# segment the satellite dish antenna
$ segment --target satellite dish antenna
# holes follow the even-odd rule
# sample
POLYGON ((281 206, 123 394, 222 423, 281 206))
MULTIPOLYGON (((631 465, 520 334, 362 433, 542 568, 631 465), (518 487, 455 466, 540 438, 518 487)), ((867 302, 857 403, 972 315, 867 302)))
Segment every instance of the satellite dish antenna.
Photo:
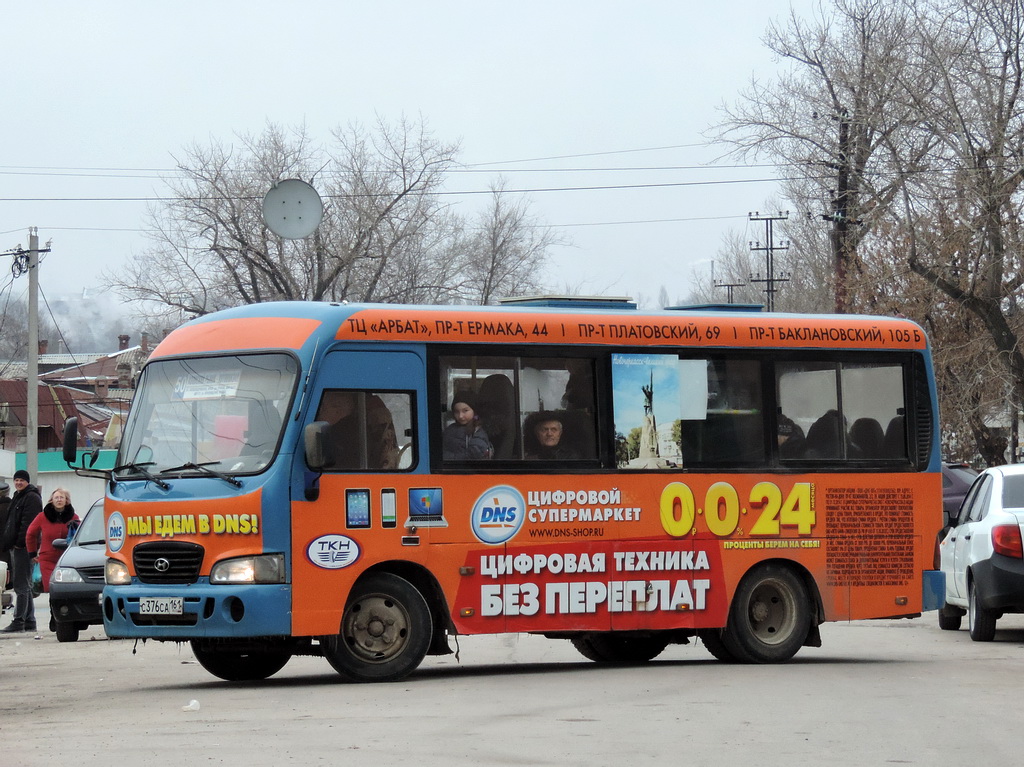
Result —
POLYGON ((299 179, 286 179, 276 183, 267 193, 263 199, 262 210, 263 220, 273 233, 285 239, 301 239, 307 237, 317 229, 323 217, 323 202, 313 186, 299 179))

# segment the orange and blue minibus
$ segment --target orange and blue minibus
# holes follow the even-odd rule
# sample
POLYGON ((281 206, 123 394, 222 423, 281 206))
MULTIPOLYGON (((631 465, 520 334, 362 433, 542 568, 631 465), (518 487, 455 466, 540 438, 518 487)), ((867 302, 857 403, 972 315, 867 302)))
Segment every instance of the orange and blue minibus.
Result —
MULTIPOLYGON (((928 342, 920 327, 903 318, 778 314, 713 308, 641 311, 625 300, 550 297, 493 307, 369 305, 290 302, 249 305, 200 317, 167 334, 144 366, 112 472, 77 467, 108 479, 105 506, 108 555, 102 604, 107 635, 189 643, 202 666, 224 680, 266 679, 297 655, 323 656, 347 681, 392 681, 412 673, 428 654, 448 654, 457 635, 521 632, 568 640, 587 658, 602 663, 647 662, 671 645, 698 640, 719 660, 744 663, 784 662, 805 646, 819 646, 822 622, 915 616, 938 607, 942 582, 930 568, 941 506, 936 398, 928 342)), ((77 425, 70 422, 66 442, 73 447, 77 425)))

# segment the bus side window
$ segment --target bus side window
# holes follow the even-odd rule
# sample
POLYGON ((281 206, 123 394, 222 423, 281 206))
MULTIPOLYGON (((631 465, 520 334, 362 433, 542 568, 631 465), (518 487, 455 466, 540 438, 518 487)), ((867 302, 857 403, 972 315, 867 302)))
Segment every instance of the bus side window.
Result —
MULTIPOLYGON (((392 410, 381 397, 398 398, 396 404, 411 400, 408 394, 379 393, 357 390, 326 390, 317 412, 316 420, 328 422, 327 439, 328 462, 324 465, 327 470, 394 470, 399 468, 399 446, 392 410)), ((403 428, 403 435, 410 430, 403 428)))

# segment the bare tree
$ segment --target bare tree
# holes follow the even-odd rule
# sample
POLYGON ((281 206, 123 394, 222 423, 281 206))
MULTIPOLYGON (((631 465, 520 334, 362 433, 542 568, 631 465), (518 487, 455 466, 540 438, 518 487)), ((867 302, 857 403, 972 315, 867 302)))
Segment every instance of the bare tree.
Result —
POLYGON ((561 241, 549 227, 540 225, 530 213, 528 203, 522 200, 514 201, 505 193, 505 181, 500 180, 491 186, 490 206, 475 219, 472 232, 465 238, 465 296, 468 301, 484 305, 494 303, 498 298, 535 292, 542 283, 542 271, 550 248, 561 241))
POLYGON ((270 124, 261 135, 240 137, 238 147, 216 143, 190 146, 178 164, 180 177, 171 182, 169 199, 149 211, 154 246, 133 258, 124 272, 107 276, 125 299, 148 304, 152 314, 174 321, 235 305, 277 300, 340 300, 418 303, 489 302, 503 294, 536 287, 550 247, 557 240, 528 213, 527 202, 512 202, 499 186, 492 190, 491 207, 470 227, 443 202, 440 189, 455 161, 458 146, 437 140, 422 122, 402 120, 394 124, 379 119, 372 131, 355 124, 333 131, 333 142, 326 148, 315 146, 304 126, 290 131, 270 124), (325 202, 323 222, 314 234, 303 240, 283 240, 270 232, 260 217, 263 194, 278 180, 299 177, 319 188, 325 202))
POLYGON ((785 26, 771 24, 763 42, 789 66, 770 82, 753 81, 735 106, 727 107, 716 137, 742 156, 769 156, 782 166, 790 198, 801 203, 800 211, 829 222, 835 309, 842 312, 852 308, 848 289, 863 273, 857 247, 899 192, 901 178, 889 159, 889 147, 903 144, 912 133, 916 115, 898 96, 902 94, 909 38, 909 16, 900 4, 885 0, 834 0, 834 15, 807 22, 792 12, 785 26))

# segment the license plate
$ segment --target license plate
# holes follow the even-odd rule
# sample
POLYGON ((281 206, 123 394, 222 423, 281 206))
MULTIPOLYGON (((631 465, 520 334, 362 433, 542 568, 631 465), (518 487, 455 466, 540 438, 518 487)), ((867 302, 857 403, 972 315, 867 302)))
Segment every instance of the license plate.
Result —
POLYGON ((154 598, 140 598, 139 603, 139 615, 183 615, 183 597, 164 597, 154 598))

